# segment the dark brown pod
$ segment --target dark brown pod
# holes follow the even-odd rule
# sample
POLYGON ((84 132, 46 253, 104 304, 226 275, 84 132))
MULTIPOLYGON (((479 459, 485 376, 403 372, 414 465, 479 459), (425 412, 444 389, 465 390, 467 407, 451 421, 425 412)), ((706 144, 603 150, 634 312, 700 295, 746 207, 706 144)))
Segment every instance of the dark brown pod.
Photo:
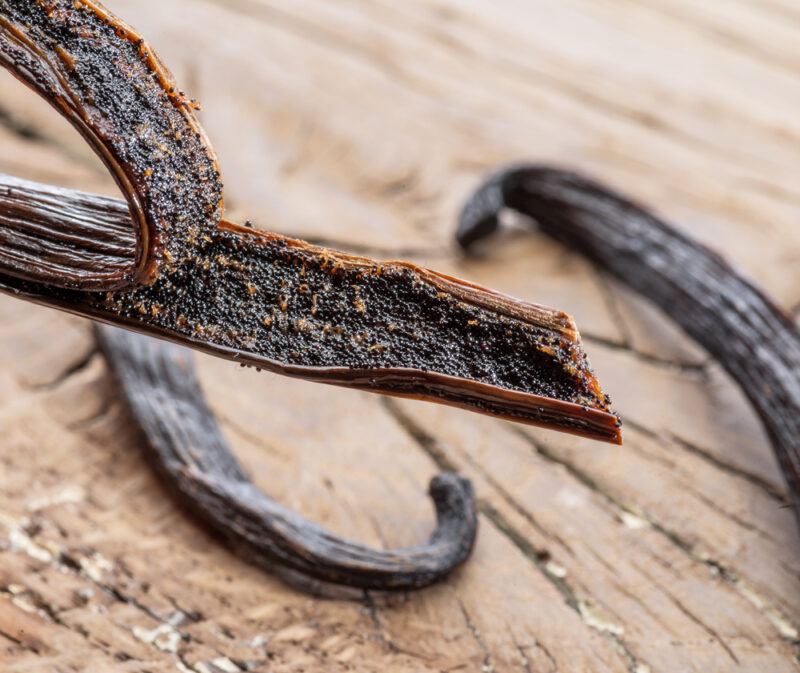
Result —
POLYGON ((659 306, 718 361, 743 390, 761 419, 791 492, 795 512, 800 524, 800 333, 789 316, 766 295, 734 269, 721 256, 600 183, 568 171, 537 165, 519 165, 503 169, 488 178, 464 206, 456 238, 465 249, 497 229, 499 213, 507 208, 529 216, 541 231, 590 258, 599 266, 659 306))
MULTIPOLYGON (((393 395, 423 399, 611 442, 621 442, 619 423, 587 362, 574 321, 563 312, 522 301, 404 262, 378 262, 223 221, 222 186, 215 156, 192 110, 197 106, 182 93, 151 48, 136 32, 93 0, 0 0, 0 62, 65 116, 96 150, 122 189, 126 202, 0 176, 0 291, 281 374, 393 395)), ((99 337, 157 464, 197 514, 259 562, 279 564, 318 578, 362 588, 400 589, 418 587, 439 579, 467 557, 475 536, 475 513, 469 484, 454 475, 442 475, 431 484, 440 524, 428 544, 409 550, 378 552, 337 538, 279 507, 251 485, 226 447, 181 351, 134 334, 101 330, 99 337)))
POLYGON ((246 558, 270 568, 277 564, 318 580, 365 589, 394 590, 420 588, 446 576, 470 555, 478 522, 470 482, 452 473, 440 474, 431 481, 430 494, 436 509, 437 526, 428 543, 410 549, 376 550, 340 538, 275 503, 251 483, 230 450, 203 395, 194 371, 191 350, 108 326, 98 326, 97 336, 132 412, 147 437, 147 452, 173 491, 183 498, 193 513, 219 533, 246 558))
POLYGON ((89 140, 112 171, 128 201, 131 223, 125 227, 122 203, 0 177, 5 249, 0 258, 0 289, 102 321, 141 331, 279 373, 384 393, 426 399, 619 443, 618 422, 586 361, 573 320, 563 312, 525 302, 403 262, 377 262, 221 221, 222 190, 214 156, 187 100, 150 47, 133 30, 94 1, 55 0, 42 4, 19 0, 0 0, 0 61, 59 109, 89 140), (64 208, 41 205, 55 198, 64 208))

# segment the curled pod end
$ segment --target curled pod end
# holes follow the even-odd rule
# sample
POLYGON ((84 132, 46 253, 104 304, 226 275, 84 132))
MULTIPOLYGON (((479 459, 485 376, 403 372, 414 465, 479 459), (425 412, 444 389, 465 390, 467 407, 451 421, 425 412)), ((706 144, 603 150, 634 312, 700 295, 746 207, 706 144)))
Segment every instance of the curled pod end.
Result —
POLYGON ((266 567, 279 566, 323 582, 359 588, 392 591, 420 588, 442 579, 468 558, 478 530, 475 502, 470 481, 452 473, 437 475, 428 489, 436 510, 437 526, 428 541, 414 548, 377 550, 337 536, 280 505, 261 491, 249 480, 230 449, 203 394, 189 352, 177 346, 128 331, 98 325, 96 335, 126 399, 132 415, 147 439, 146 450, 173 492, 179 495, 191 512, 228 540, 232 547, 253 562, 266 567))
POLYGON ((456 235, 456 241, 462 249, 469 250, 474 243, 491 235, 500 227, 499 215, 504 207, 504 203, 501 186, 492 182, 484 185, 471 197, 465 205, 460 215, 456 235))
POLYGON ((477 517, 474 493, 471 482, 467 479, 450 471, 436 475, 431 481, 429 487, 429 493, 435 505, 437 520, 437 528, 431 539, 449 538, 455 546, 462 549, 462 555, 460 559, 453 562, 459 563, 467 557, 474 544, 477 531, 477 517))
POLYGON ((539 231, 591 260, 596 267, 649 299, 700 345, 727 371, 759 414, 788 485, 796 515, 800 522, 800 336, 796 324, 771 298, 741 274, 720 255, 628 197, 590 177, 566 169, 533 163, 507 166, 487 177, 465 204, 455 237, 464 249, 491 233, 502 210, 508 209, 523 215, 536 224, 539 231))
POLYGON ((500 215, 507 206, 508 202, 508 191, 516 182, 518 177, 527 169, 521 165, 511 165, 491 173, 471 195, 463 207, 459 217, 455 238, 460 247, 465 250, 469 250, 477 242, 490 236, 497 231, 500 225, 500 215))

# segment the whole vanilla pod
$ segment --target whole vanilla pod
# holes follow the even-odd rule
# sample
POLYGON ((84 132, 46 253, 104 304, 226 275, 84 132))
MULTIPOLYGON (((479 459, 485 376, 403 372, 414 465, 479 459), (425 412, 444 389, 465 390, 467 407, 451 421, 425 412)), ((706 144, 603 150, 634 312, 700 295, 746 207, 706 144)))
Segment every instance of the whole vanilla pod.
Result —
POLYGON ((727 263, 721 256, 608 187, 576 173, 544 165, 512 165, 490 175, 468 200, 461 215, 455 238, 465 250, 498 229, 500 212, 509 209, 527 216, 543 232, 584 256, 656 304, 713 357, 741 387, 763 423, 790 491, 795 514, 800 525, 800 331, 789 316, 766 295, 727 263))

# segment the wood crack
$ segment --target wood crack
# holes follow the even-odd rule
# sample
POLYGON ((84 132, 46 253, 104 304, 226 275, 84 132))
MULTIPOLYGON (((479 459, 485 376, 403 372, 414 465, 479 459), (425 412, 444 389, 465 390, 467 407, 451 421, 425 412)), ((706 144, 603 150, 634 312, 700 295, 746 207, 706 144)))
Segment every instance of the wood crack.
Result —
MULTIPOLYGON (((639 673, 642 669, 638 658, 619 632, 594 627, 587 618, 584 609, 587 604, 601 604, 587 594, 582 600, 563 577, 550 571, 547 564, 552 558, 549 551, 536 549, 532 543, 498 510, 490 503, 483 498, 477 497, 478 509, 494 526, 541 574, 561 595, 566 605, 576 612, 588 628, 593 628, 612 641, 615 647, 626 662, 631 673, 639 673)), ((442 470, 455 471, 457 467, 435 439, 409 417, 398 410, 397 403, 387 398, 382 401, 389 413, 417 444, 420 449, 442 470)))
POLYGON ((58 389, 70 380, 88 369, 99 355, 99 350, 96 344, 92 340, 92 345, 86 352, 64 369, 58 373, 56 377, 44 382, 31 385, 21 384, 24 388, 35 391, 52 391, 58 389))
MULTIPOLYGON (((521 670, 525 673, 533 673, 532 665, 527 653, 527 648, 519 642, 509 625, 507 623, 506 628, 507 632, 519 655, 521 660, 521 670)), ((553 666, 553 671, 558 670, 554 660, 550 659, 553 666)))
POLYGON ((481 669, 482 673, 494 673, 494 667, 492 654, 483 637, 473 620, 463 601, 459 597, 458 603, 466 625, 469 632, 483 654, 483 660, 481 669))
POLYGON ((707 380, 707 370, 710 360, 696 363, 677 361, 641 351, 625 343, 587 332, 582 330, 581 336, 585 342, 597 344, 607 349, 625 353, 645 365, 700 376, 707 380))
POLYGON ((593 270, 593 277, 614 326, 619 330, 621 337, 621 342, 616 342, 627 348, 632 348, 633 338, 631 331, 620 307, 618 298, 616 294, 612 289, 611 280, 604 275, 597 264, 590 262, 593 270))
POLYGON ((706 378, 708 365, 712 361, 708 357, 703 362, 695 363, 678 361, 641 351, 634 346, 634 337, 619 305, 619 300, 613 286, 613 280, 605 274, 596 263, 591 263, 594 270, 594 278, 612 322, 618 329, 621 335, 621 340, 616 340, 586 332, 582 329, 581 336, 585 341, 596 343, 608 349, 626 353, 646 365, 692 374, 699 374, 706 378))
POLYGON ((567 605, 579 613, 579 600, 573 589, 564 578, 551 572, 548 568, 548 562, 551 558, 550 552, 538 549, 529 541, 527 537, 516 529, 501 512, 488 502, 480 500, 478 502, 479 510, 495 527, 499 532, 503 534, 524 557, 533 564, 561 595, 567 605))
POLYGON ((666 596, 675 607, 688 618, 706 632, 715 641, 720 645, 736 665, 740 665, 740 661, 735 654, 732 649, 719 634, 717 631, 707 624, 690 610, 682 601, 659 582, 640 565, 634 563, 639 571, 646 577, 651 584, 658 588, 661 593, 666 596))
MULTIPOLYGON (((396 400, 389 398, 381 398, 381 404, 393 418, 442 471, 457 472, 459 467, 447 456, 447 452, 441 447, 436 439, 404 412, 396 400)), ((480 474, 505 503, 544 537, 553 541, 557 544, 570 556, 574 556, 574 552, 565 540, 556 533, 547 529, 528 511, 482 466, 470 456, 462 453, 461 458, 480 474)), ((492 507, 487 503, 479 500, 479 507, 492 507)), ((550 557, 549 552, 542 551, 538 554, 550 557)))
POLYGON ((533 645, 525 645, 519 642, 513 634, 508 624, 507 629, 512 640, 522 659, 522 667, 525 673, 534 673, 533 667, 528 654, 529 650, 535 648, 541 651, 547 659, 551 667, 548 673, 555 673, 559 670, 558 663, 548 648, 544 644, 537 640, 535 640, 533 645))
POLYGON ((681 449, 699 458, 724 472, 749 483, 757 488, 780 506, 785 507, 791 505, 787 492, 775 484, 757 474, 726 461, 709 450, 673 433, 662 434, 647 427, 636 421, 626 418, 624 423, 636 431, 657 442, 671 441, 681 449))
POLYGON ((25 642, 19 638, 13 635, 7 631, 0 629, 0 637, 5 639, 9 641, 19 647, 25 651, 30 652, 34 654, 39 654, 40 650, 33 645, 25 642))
POLYGON ((657 532, 688 556, 693 561, 709 568, 723 579, 729 586, 753 605, 762 616, 766 618, 782 637, 793 645, 800 654, 800 630, 775 605, 754 590, 732 570, 723 563, 696 549, 694 545, 677 532, 666 527, 632 506, 624 503, 610 490, 604 487, 595 479, 571 462, 560 458, 524 430, 512 426, 510 430, 527 441, 533 450, 540 456, 548 461, 561 466, 588 488, 599 495, 620 512, 630 514, 643 519, 657 532))
MULTIPOLYGON (((36 610, 39 615, 50 623, 78 635, 92 646, 97 647, 109 656, 113 654, 107 644, 101 639, 94 637, 86 628, 79 624, 70 624, 62 620, 59 615, 59 611, 50 604, 37 592, 27 589, 22 593, 36 610)), ((107 587, 95 581, 83 572, 79 563, 70 557, 64 558, 62 554, 62 558, 53 558, 52 564, 67 572, 76 573, 92 581, 97 586, 108 593, 107 587)), ((11 639, 23 648, 36 654, 43 654, 39 648, 12 637, 11 639)), ((8 590, 0 590, 2 594, 12 595, 8 590)), ((0 631, 0 635, 8 635, 0 631)), ((129 604, 129 601, 122 601, 129 604)))
POLYGON ((387 651, 394 653, 400 652, 400 650, 393 640, 391 636, 387 631, 381 619, 378 608, 370 592, 366 589, 363 593, 363 601, 373 627, 375 637, 387 651))

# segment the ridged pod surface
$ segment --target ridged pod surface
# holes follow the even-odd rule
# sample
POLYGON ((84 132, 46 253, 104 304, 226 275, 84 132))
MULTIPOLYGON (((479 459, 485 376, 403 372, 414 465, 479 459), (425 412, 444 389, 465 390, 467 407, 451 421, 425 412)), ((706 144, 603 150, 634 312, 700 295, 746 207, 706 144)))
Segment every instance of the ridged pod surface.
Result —
POLYGON ((360 588, 398 590, 421 587, 442 578, 468 557, 476 537, 477 515, 470 483, 454 474, 441 474, 430 483, 438 524, 427 543, 402 550, 374 550, 335 536, 281 507, 252 485, 230 451, 203 396, 185 350, 135 333, 140 332, 274 372, 397 396, 415 397, 612 442, 621 442, 619 423, 589 366, 573 320, 563 312, 524 302, 405 262, 378 262, 223 221, 222 185, 215 156, 194 114, 195 104, 180 91, 151 47, 132 29, 96 2, 85 0, 0 0, 0 62, 62 113, 88 141, 111 171, 127 202, 0 176, 0 291, 131 330, 98 329, 98 337, 134 416, 146 435, 151 460, 190 509, 256 563, 278 565, 324 581, 360 588))

